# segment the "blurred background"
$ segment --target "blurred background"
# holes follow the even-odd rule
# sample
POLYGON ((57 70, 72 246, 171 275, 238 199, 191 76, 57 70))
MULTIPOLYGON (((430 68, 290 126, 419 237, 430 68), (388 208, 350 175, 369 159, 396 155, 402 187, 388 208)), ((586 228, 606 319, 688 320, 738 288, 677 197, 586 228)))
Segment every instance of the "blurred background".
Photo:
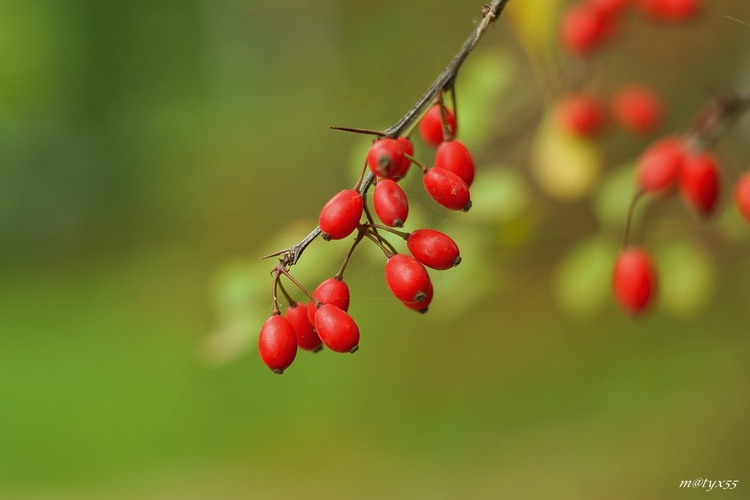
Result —
MULTIPOLYGON (((513 2, 469 58, 458 79, 459 136, 474 152, 478 168, 471 212, 455 216, 430 205, 415 174, 404 184, 413 201, 408 229, 428 225, 452 234, 463 250, 461 267, 433 275, 436 294, 428 315, 416 315, 393 300, 382 280, 383 257, 369 247, 357 252, 346 275, 353 293, 351 312, 362 330, 361 349, 353 356, 301 353, 284 376, 271 375, 256 353, 257 332, 271 309, 271 262, 257 257, 292 245, 315 226, 319 209, 333 193, 353 184, 370 139, 327 129, 331 125, 379 128, 395 123, 451 58, 481 15, 481 3, 457 2, 325 0, 311 4, 233 0, 94 1, 0 0, 0 499, 454 498, 684 498, 681 479, 740 480, 735 495, 750 488, 750 398, 750 231, 730 202, 731 182, 750 165, 750 117, 743 117, 719 143, 725 195, 717 215, 706 222, 693 217, 677 199, 652 202, 640 213, 636 239, 652 248, 659 264, 663 293, 651 314, 634 321, 617 310, 610 297, 609 276, 632 190, 632 161, 653 138, 632 138, 612 127, 599 140, 570 144, 549 136, 544 116, 561 93, 583 84, 606 94, 624 82, 643 81, 661 93, 669 113, 659 133, 683 132, 702 105, 720 90, 750 90, 750 5, 743 0, 707 1, 696 19, 678 26, 654 24, 632 12, 618 27, 617 37, 586 65, 559 52, 556 23, 566 2, 513 2)), ((336 271, 348 245, 316 241, 293 271, 310 288, 336 271)), ((417 142, 417 155, 429 162, 431 151, 417 142)))

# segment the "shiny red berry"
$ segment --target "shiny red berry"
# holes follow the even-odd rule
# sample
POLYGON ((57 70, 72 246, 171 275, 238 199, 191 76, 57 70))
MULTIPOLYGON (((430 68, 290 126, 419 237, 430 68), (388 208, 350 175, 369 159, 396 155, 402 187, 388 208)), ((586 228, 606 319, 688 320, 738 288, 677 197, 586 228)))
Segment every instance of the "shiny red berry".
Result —
POLYGON ((395 181, 388 179, 383 179, 376 184, 373 193, 373 206, 377 215, 381 222, 387 226, 394 227, 402 227, 406 221, 409 210, 409 206, 407 197, 404 191, 395 181))
POLYGON ((267 319, 261 329, 258 342, 259 353, 264 363, 276 374, 280 374, 291 365, 296 356, 297 348, 297 341, 295 331, 293 325, 286 317, 276 314, 267 319))
POLYGON ((615 122, 630 132, 638 134, 646 134, 655 130, 661 123, 663 116, 663 106, 661 98, 651 89, 643 85, 632 84, 622 87, 615 92, 612 99, 612 110, 615 122))
POLYGON ((750 172, 747 172, 741 176, 736 183, 734 189, 733 196, 735 204, 740 212, 747 221, 750 222, 750 172))
POLYGON ((396 139, 386 137, 375 141, 368 152, 366 160, 368 166, 375 176, 381 178, 392 178, 402 171, 405 159, 402 147, 396 139))
POLYGON ((649 254, 646 250, 639 248, 629 248, 621 251, 616 260, 613 275, 613 289, 615 298, 620 307, 632 315, 636 315, 645 311, 653 301, 656 294, 657 279, 653 263, 649 254))
POLYGON ((348 189, 340 192, 333 197, 326 203, 321 211, 319 218, 319 225, 322 237, 327 240, 337 240, 345 238, 351 234, 356 228, 360 221, 363 210, 363 199, 359 192, 353 189, 348 189))
POLYGON ((442 168, 457 174, 466 184, 469 188, 473 181, 475 173, 475 168, 473 159, 469 151, 463 143, 457 140, 443 141, 438 147, 435 155, 434 168, 442 168))
POLYGON ((431 285, 425 297, 422 301, 412 302, 401 302, 408 308, 414 310, 422 314, 426 313, 431 302, 433 298, 433 288, 431 285))
POLYGON ((427 193, 435 202, 444 207, 453 210, 469 211, 471 205, 470 194, 469 189, 465 182, 457 175, 447 170, 440 168, 431 168, 423 177, 423 184, 427 193))
POLYGON ((658 192, 670 189, 676 182, 685 159, 685 147, 683 141, 676 137, 668 137, 655 142, 644 151, 637 161, 636 174, 639 187, 643 192, 658 192))
MULTIPOLYGON (((443 124, 441 114, 441 106, 436 104, 431 107, 419 122, 418 131, 421 138, 426 145, 433 147, 437 147, 444 139, 444 135, 443 124)), ((452 136, 456 134, 457 124, 454 112, 448 108, 445 108, 445 121, 452 136)))
POLYGON ((557 104, 554 111, 554 118, 556 122, 561 129, 571 134, 588 137, 592 137, 598 134, 601 130, 605 121, 605 114, 604 107, 600 101, 594 96, 585 92, 570 94, 562 98, 557 104))
POLYGON ((426 266, 438 270, 445 270, 458 265, 461 261, 460 252, 458 247, 454 240, 444 233, 430 229, 419 229, 412 232, 407 239, 407 246, 412 255, 420 262, 426 266))
POLYGON ((720 187, 718 165, 715 155, 707 153, 687 155, 680 171, 679 184, 680 193, 684 201, 701 215, 706 216, 710 215, 715 208, 718 200, 720 187))
POLYGON ((296 336, 298 347, 304 350, 317 351, 322 348, 322 342, 314 330, 314 326, 308 317, 308 305, 303 303, 297 303, 286 310, 285 316, 293 326, 296 336))
POLYGON ((415 258, 406 254, 394 254, 388 260, 385 267, 385 278, 387 286, 395 297, 401 301, 406 303, 421 302, 425 301, 432 286, 430 278, 428 273, 424 266, 415 258))
MULTIPOLYGON (((348 285, 342 280, 333 277, 325 280, 316 287, 311 295, 319 302, 326 304, 331 304, 337 306, 345 312, 348 311, 350 300, 350 291, 348 285)), ((317 311, 314 301, 310 300, 308 304, 307 314, 310 322, 314 324, 317 311)))
POLYGON ((589 53, 599 46, 607 36, 610 30, 605 17, 601 15, 587 4, 577 3, 568 7, 563 14, 560 26, 560 38, 562 46, 567 52, 577 55, 584 55, 589 53))
POLYGON ((358 348, 360 337, 360 333, 356 323, 346 312, 332 304, 325 304, 318 309, 315 318, 315 328, 323 343, 330 349, 335 352, 343 353, 348 352, 355 352, 358 348))
POLYGON ((397 141, 401 148, 404 154, 404 158, 400 167, 396 169, 391 179, 397 182, 406 176, 411 165, 411 161, 405 155, 413 156, 414 152, 414 146, 410 139, 406 137, 398 137, 397 141))

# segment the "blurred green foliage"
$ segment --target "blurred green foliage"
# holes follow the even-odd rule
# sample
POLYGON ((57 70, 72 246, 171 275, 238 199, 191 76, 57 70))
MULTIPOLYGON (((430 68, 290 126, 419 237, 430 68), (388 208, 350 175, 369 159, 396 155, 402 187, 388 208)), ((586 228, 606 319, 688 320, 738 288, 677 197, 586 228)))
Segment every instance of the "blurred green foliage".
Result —
MULTIPOLYGON (((363 331, 362 349, 354 356, 303 353, 283 377, 272 376, 254 353, 255 335, 271 306, 270 262, 256 257, 292 244, 314 226, 318 210, 331 193, 353 183, 368 139, 326 130, 329 125, 376 127, 390 125, 408 108, 452 56, 479 15, 481 4, 326 0, 314 3, 207 0, 114 3, 89 0, 0 0, 0 497, 17 499, 94 498, 683 498, 678 482, 693 478, 740 479, 737 495, 745 490, 750 456, 748 381, 750 374, 749 231, 728 207, 717 223, 694 221, 678 203, 653 203, 638 224, 640 237, 656 248, 666 276, 664 304, 642 321, 621 317, 609 300, 607 253, 617 250, 633 158, 647 142, 612 132, 600 142, 601 174, 574 203, 552 199, 526 166, 535 133, 554 97, 563 60, 554 45, 555 10, 538 11, 516 0, 467 61, 457 85, 466 128, 479 168, 472 212, 455 216, 438 211, 422 193, 415 177, 405 184, 414 201, 410 224, 430 224, 455 236, 465 260, 458 269, 435 274, 436 298, 428 315, 417 316, 393 301, 382 281, 382 258, 370 248, 357 253, 347 272, 353 295, 352 313, 363 331)), ((730 18, 750 21, 746 1, 717 2, 692 24, 667 29, 630 18, 623 27, 623 41, 606 50, 601 86, 642 79, 664 92, 671 113, 663 132, 682 130, 713 89, 747 86, 750 28, 730 18)), ((345 246, 315 242, 295 273, 307 284, 334 272, 345 246)), ((750 163, 747 116, 721 143, 727 182, 750 163)))

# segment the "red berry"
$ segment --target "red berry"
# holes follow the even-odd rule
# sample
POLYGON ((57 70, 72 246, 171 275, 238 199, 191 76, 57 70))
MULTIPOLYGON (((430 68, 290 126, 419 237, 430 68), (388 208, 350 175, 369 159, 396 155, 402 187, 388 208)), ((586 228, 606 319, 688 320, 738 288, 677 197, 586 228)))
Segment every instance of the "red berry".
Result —
POLYGON ((405 155, 413 156, 414 152, 414 148, 413 144, 409 138, 405 137, 398 137, 397 140, 398 144, 401 146, 404 156, 401 166, 396 170, 391 178, 392 180, 397 181, 401 179, 406 176, 411 165, 411 161, 405 155))
MULTIPOLYGON (((324 304, 331 304, 337 306, 345 312, 347 311, 350 303, 350 293, 348 285, 342 280, 333 277, 327 279, 317 286, 312 295, 316 300, 324 304)), ((308 304, 307 314, 310 323, 315 324, 315 318, 317 311, 314 301, 310 300, 308 304)))
POLYGON ((276 374, 280 374, 291 365, 296 356, 297 348, 297 343, 295 331, 293 325, 286 317, 276 314, 267 319, 261 329, 258 344, 260 356, 264 363, 276 374))
POLYGON ((404 191, 395 181, 388 179, 383 179, 376 184, 373 194, 373 205, 378 218, 386 225, 392 227, 401 227, 406 221, 409 210, 409 206, 407 197, 404 191))
POLYGON ((345 353, 346 352, 355 352, 358 348, 360 336, 359 330, 355 321, 346 312, 332 304, 325 304, 319 308, 315 317, 315 327, 323 343, 330 349, 335 352, 345 353))
POLYGON ((679 178, 679 188, 684 201, 704 216, 710 215, 713 211, 718 200, 719 186, 718 164, 715 156, 707 153, 692 155, 688 155, 683 164, 679 178))
POLYGON ((668 137, 655 142, 644 151, 637 161, 636 174, 639 187, 643 192, 659 192, 671 188, 676 182, 683 164, 685 155, 685 147, 683 141, 676 137, 668 137))
POLYGON ((560 27, 560 37, 563 48, 570 53, 578 55, 584 55, 589 53, 600 45, 611 29, 607 24, 607 19, 586 4, 580 3, 569 6, 563 14, 560 27))
POLYGON ((298 347, 305 350, 313 351, 317 351, 322 348, 321 341, 316 333, 312 324, 308 317, 308 305, 303 303, 298 303, 287 309, 285 315, 294 328, 298 347))
POLYGON ((612 108, 615 121, 628 131, 638 134, 645 134, 651 132, 660 125, 663 117, 663 105, 660 97, 651 89, 642 85, 629 85, 620 88, 614 95, 612 99, 612 108))
POLYGON ((470 187, 473 181, 475 173, 475 166, 471 154, 464 144, 457 140, 443 141, 437 148, 433 167, 448 170, 456 174, 466 183, 467 187, 470 187))
POLYGON ((650 256, 643 248, 630 248, 621 251, 616 260, 613 275, 613 291, 618 304, 627 312, 633 315, 641 314, 650 304, 656 293, 657 281, 656 274, 650 256))
POLYGON ((368 152, 366 160, 369 167, 373 174, 380 178, 391 178, 402 170, 405 158, 403 149, 396 139, 386 137, 375 141, 368 152))
POLYGON ((750 221, 750 172, 745 172, 738 180, 734 188, 734 201, 740 212, 749 223, 750 221))
POLYGON ((461 261, 459 249, 455 242, 450 237, 443 233, 432 229, 419 229, 409 234, 407 241, 407 246, 409 250, 416 259, 423 264, 434 269, 441 270, 445 270, 458 265, 461 261))
POLYGON ((348 189, 340 192, 333 197, 326 203, 321 211, 319 218, 319 225, 323 238, 327 240, 337 240, 342 239, 350 235, 356 228, 360 221, 363 210, 363 199, 359 192, 353 189, 348 189))
POLYGON ((657 21, 668 22, 680 22, 688 20, 697 14, 699 6, 697 0, 638 0, 637 5, 647 16, 657 21))
POLYGON ((405 303, 421 302, 425 301, 432 286, 428 272, 422 264, 412 256, 404 254, 394 254, 388 260, 385 267, 385 278, 387 286, 396 298, 405 303))
POLYGON ((589 137, 593 137, 599 133, 604 125, 605 117, 604 108, 600 101, 592 95, 584 92, 567 95, 558 102, 555 108, 554 115, 557 124, 565 131, 572 134, 589 137))
POLYGON ((588 0, 587 3, 592 10, 597 14, 604 17, 609 18, 619 15, 630 2, 630 0, 588 0))
MULTIPOLYGON (((418 128, 419 134, 424 143, 429 146, 436 147, 444 140, 443 125, 441 114, 441 106, 436 104, 432 106, 419 122, 418 128)), ((451 110, 445 107, 445 120, 451 135, 455 135, 457 127, 455 113, 451 110)))
POLYGON ((427 312, 430 304, 433 298, 433 288, 431 285, 424 300, 415 302, 402 302, 407 308, 411 309, 423 314, 427 312))
POLYGON ((471 206, 470 194, 469 189, 465 182, 458 176, 452 172, 441 168, 431 168, 423 177, 423 184, 430 197, 437 203, 446 208, 453 210, 457 210, 468 211, 471 206))

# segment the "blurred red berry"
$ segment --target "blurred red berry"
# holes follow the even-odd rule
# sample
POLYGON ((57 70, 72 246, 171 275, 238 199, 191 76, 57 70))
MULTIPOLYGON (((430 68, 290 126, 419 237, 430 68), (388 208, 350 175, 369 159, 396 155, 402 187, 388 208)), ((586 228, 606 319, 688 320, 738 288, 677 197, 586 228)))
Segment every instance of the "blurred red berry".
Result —
POLYGON ((630 0, 587 0, 588 6, 597 14, 606 18, 611 18, 620 15, 625 8, 631 3, 630 0))
POLYGON ((557 124, 565 131, 572 134, 589 137, 593 137, 599 133, 604 125, 605 117, 604 105, 594 96, 585 92, 581 92, 568 95, 562 98, 557 104, 554 111, 554 118, 557 124))
POLYGON ((629 248, 621 251, 617 257, 614 268, 613 277, 613 289, 615 298, 620 307, 630 314, 636 315, 645 311, 652 302, 656 294, 657 278, 650 255, 646 250, 639 248, 629 248))
POLYGON ((642 153, 637 162, 636 172, 639 188, 644 192, 661 192, 669 189, 676 183, 685 158, 685 147, 683 141, 677 137, 671 136, 659 140, 653 143, 642 153))
POLYGON ((610 32, 607 19, 586 3, 577 3, 568 7, 563 13, 560 26, 560 36, 562 47, 568 52, 577 55, 585 55, 591 52, 601 44, 610 32))
POLYGON ((735 204, 740 212, 747 221, 750 222, 750 172, 745 172, 738 180, 735 185, 733 194, 735 204))
POLYGON ((684 201, 701 215, 706 216, 710 215, 716 207, 719 195, 720 184, 719 179, 718 164, 715 156, 709 153, 704 153, 687 156, 682 166, 679 178, 679 184, 680 192, 684 201))
POLYGON ((615 121, 626 130, 638 134, 646 134, 655 130, 661 123, 663 116, 663 104, 661 98, 651 89, 643 85, 634 84, 621 87, 615 92, 612 99, 612 110, 615 121))
POLYGON ((654 20, 664 22, 682 22, 690 19, 696 16, 699 8, 699 4, 697 0, 637 0, 636 4, 645 15, 654 20))

